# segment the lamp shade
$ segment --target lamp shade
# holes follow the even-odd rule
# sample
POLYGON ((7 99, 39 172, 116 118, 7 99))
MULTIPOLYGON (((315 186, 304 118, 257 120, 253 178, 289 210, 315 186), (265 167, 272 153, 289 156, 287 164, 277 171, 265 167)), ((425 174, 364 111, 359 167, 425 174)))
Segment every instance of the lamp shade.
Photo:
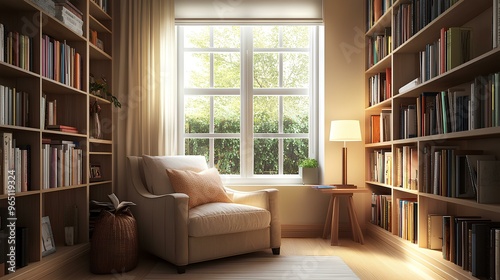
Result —
POLYGON ((351 141, 360 141, 362 140, 359 120, 331 120, 330 134, 329 141, 340 141, 344 142, 351 141))

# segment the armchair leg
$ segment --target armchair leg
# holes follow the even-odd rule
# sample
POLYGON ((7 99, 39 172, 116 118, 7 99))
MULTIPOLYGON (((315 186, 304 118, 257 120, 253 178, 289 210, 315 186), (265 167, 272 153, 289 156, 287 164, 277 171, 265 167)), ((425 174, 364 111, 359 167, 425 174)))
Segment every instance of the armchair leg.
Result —
POLYGON ((272 248, 273 255, 280 255, 280 247, 276 248, 272 248))
POLYGON ((177 269, 177 273, 180 274, 184 274, 186 271, 186 266, 178 266, 176 267, 177 269))

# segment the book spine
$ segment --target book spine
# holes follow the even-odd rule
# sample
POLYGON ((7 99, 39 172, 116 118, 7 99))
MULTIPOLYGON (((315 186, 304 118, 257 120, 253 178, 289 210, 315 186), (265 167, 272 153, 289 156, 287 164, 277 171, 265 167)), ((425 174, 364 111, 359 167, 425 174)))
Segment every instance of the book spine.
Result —
POLYGON ((494 253, 495 262, 494 266, 495 272, 495 278, 493 279, 497 280, 500 279, 500 229, 496 229, 495 232, 495 255, 494 253))
POLYGON ((5 61, 5 33, 5 29, 3 24, 1 22, 0 24, 0 60, 1 62, 5 61))

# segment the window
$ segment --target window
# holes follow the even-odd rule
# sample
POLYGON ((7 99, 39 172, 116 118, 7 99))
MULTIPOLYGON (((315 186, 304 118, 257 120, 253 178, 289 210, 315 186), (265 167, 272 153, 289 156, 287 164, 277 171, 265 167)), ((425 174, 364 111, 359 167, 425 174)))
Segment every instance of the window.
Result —
POLYGON ((298 180, 298 162, 307 157, 314 157, 316 146, 315 133, 311 133, 317 121, 315 101, 317 94, 317 27, 302 25, 304 26, 195 26, 187 25, 178 27, 180 120, 183 130, 180 134, 182 151, 186 155, 204 155, 211 166, 217 167, 220 173, 228 178, 239 179, 247 183, 259 178, 274 178, 298 180))

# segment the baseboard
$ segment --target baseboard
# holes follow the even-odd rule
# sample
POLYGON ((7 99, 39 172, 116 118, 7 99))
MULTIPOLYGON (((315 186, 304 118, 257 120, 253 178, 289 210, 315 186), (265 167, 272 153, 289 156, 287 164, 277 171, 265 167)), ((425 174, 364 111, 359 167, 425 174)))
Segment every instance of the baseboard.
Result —
POLYGON ((372 237, 381 241, 381 247, 386 242, 386 246, 390 246, 395 250, 400 252, 420 265, 445 279, 455 279, 459 280, 464 279, 473 279, 478 280, 469 272, 464 270, 453 263, 442 258, 442 254, 440 251, 432 250, 425 248, 419 248, 418 245, 414 244, 395 235, 373 224, 369 224, 367 227, 367 233, 372 237))
POLYGON ((2 277, 2 279, 36 279, 41 278, 50 274, 56 271, 64 270, 67 265, 71 263, 76 259, 80 257, 85 254, 87 254, 90 249, 90 243, 87 243, 70 246, 61 246, 57 248, 55 253, 42 258, 42 260, 37 262, 30 263, 26 266, 22 268, 16 270, 16 272, 2 277))
POLYGON ((281 236, 284 238, 312 238, 321 237, 323 232, 323 225, 281 225, 281 236))

